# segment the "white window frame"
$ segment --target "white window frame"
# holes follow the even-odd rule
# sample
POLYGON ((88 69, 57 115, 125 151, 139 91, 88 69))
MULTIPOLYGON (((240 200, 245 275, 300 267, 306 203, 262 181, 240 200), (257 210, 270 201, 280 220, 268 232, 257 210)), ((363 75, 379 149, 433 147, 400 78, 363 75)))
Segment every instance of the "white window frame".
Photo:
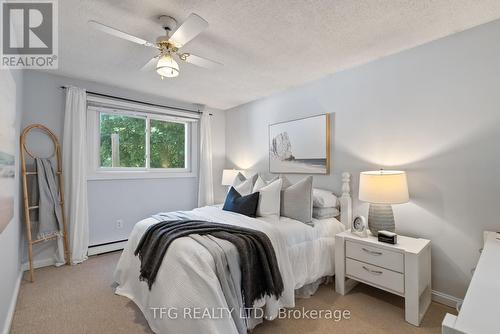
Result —
POLYGON ((91 180, 164 178, 181 177, 197 177, 198 163, 198 147, 199 115, 192 115, 174 110, 143 104, 98 97, 89 95, 87 98, 87 124, 88 168, 87 179, 91 180), (138 167, 100 167, 100 113, 113 114, 146 119, 146 141, 145 145, 146 153, 146 167, 142 168, 138 167), (185 148, 186 168, 150 168, 150 120, 156 120, 173 122, 185 124, 186 128, 185 148))

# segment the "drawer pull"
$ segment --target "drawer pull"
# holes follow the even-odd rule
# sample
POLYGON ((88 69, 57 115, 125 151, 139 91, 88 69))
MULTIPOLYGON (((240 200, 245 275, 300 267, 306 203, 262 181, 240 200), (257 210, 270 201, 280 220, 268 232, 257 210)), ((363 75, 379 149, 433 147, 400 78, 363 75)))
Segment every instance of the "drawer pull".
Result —
POLYGON ((362 248, 363 251, 372 255, 376 255, 379 256, 384 254, 381 252, 374 251, 366 249, 367 248, 362 248))
POLYGON ((362 266, 363 269, 372 274, 379 275, 383 274, 383 272, 382 271, 372 270, 366 267, 367 266, 362 266))

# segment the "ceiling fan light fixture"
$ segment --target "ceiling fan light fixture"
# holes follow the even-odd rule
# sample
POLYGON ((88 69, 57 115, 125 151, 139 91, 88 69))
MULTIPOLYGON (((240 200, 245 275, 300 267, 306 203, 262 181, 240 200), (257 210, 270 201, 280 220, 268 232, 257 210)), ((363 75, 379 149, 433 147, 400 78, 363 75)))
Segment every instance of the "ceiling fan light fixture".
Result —
POLYGON ((129 41, 138 44, 142 46, 156 49, 159 53, 147 62, 141 69, 141 71, 150 70, 156 63, 156 72, 163 78, 170 78, 179 76, 179 65, 172 57, 176 57, 184 62, 208 69, 216 68, 223 64, 178 50, 197 36, 208 27, 208 22, 195 13, 191 13, 183 23, 178 26, 176 20, 168 15, 163 15, 159 18, 162 26, 167 33, 157 38, 155 42, 148 41, 120 30, 94 20, 88 20, 89 26, 115 37, 129 41))
POLYGON ((175 60, 173 59, 171 55, 167 54, 159 58, 156 68, 157 73, 161 76, 170 78, 173 77, 177 77, 179 74, 179 66, 175 60))

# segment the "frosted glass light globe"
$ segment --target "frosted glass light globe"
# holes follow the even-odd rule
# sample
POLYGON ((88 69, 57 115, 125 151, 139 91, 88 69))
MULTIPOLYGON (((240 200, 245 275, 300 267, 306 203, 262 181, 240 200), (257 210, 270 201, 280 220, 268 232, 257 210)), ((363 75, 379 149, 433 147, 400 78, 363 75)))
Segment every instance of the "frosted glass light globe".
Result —
POLYGON ((177 77, 179 74, 179 67, 177 63, 169 54, 163 56, 158 60, 156 68, 157 73, 161 76, 170 78, 173 77, 177 77))

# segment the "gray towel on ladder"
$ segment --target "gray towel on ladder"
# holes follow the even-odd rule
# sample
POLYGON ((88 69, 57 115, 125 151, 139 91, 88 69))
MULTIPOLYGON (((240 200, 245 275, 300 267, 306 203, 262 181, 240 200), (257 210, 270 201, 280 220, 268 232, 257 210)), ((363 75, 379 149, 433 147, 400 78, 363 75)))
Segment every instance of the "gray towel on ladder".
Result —
POLYGON ((63 230, 62 212, 60 203, 61 201, 58 183, 56 179, 56 172, 49 158, 36 158, 35 161, 36 162, 38 186, 38 203, 39 207, 38 212, 38 230, 36 231, 39 238, 55 232, 62 232, 63 230))

